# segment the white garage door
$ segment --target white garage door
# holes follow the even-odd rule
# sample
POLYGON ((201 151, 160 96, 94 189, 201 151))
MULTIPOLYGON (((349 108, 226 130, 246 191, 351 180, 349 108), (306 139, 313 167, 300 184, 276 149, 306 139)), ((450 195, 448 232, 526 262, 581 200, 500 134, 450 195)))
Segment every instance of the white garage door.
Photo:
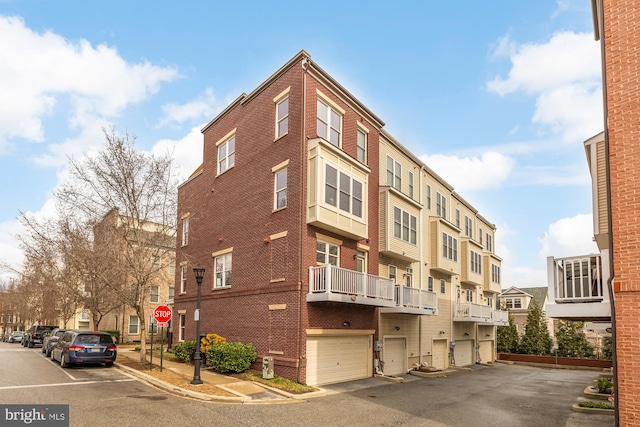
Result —
POLYGON ((479 355, 481 363, 486 363, 493 362, 493 341, 479 341, 479 355))
POLYGON ((307 341, 307 355, 306 384, 311 385, 320 385, 347 381, 365 378, 372 376, 372 351, 370 347, 370 335, 361 336, 308 336, 307 341))
POLYGON ((456 339, 456 343, 454 351, 455 362, 455 366, 467 366, 473 364, 473 341, 469 340, 461 341, 456 339))
POLYGON ((383 340, 383 345, 382 360, 384 361, 383 372, 386 375, 401 375, 407 372, 406 364, 407 362, 406 347, 406 338, 402 337, 385 338, 383 340))
POLYGON ((438 369, 442 370, 446 369, 447 363, 448 351, 447 344, 447 340, 434 340, 432 347, 432 367, 438 369))

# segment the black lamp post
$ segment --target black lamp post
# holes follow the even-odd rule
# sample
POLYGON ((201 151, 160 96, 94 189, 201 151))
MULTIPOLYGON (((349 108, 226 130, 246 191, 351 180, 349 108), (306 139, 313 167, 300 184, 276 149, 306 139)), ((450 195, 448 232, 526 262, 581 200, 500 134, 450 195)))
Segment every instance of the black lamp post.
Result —
POLYGON ((203 382, 200 377, 201 352, 200 349, 201 344, 200 341, 200 319, 201 297, 201 287, 205 270, 204 268, 199 265, 193 268, 197 284, 197 307, 194 315, 194 319, 196 322, 196 343, 194 355, 194 375, 192 380, 190 383, 193 385, 201 385, 203 382))

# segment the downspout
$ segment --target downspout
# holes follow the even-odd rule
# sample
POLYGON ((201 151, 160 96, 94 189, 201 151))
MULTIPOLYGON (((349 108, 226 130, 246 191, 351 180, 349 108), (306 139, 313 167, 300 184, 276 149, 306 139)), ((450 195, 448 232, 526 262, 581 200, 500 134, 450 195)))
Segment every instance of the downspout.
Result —
MULTIPOLYGON (((613 255, 614 251, 612 223, 611 184, 610 157, 609 135, 608 128, 608 107, 606 61, 605 35, 604 20, 604 0, 597 0, 596 14, 598 14, 598 7, 601 12, 598 17, 600 30, 599 35, 600 40, 602 81, 603 99, 604 137, 606 169, 607 211, 607 216, 609 255, 609 269, 610 273, 607 282, 607 288, 609 293, 611 314, 612 340, 612 355, 614 394, 616 401, 619 397, 618 382, 617 352, 616 349, 616 320, 614 282, 615 272, 613 255)), ((619 405, 614 403, 615 421, 615 426, 619 426, 619 405)))
POLYGON ((306 191, 305 168, 305 158, 307 142, 306 131, 306 100, 307 78, 307 69, 309 65, 310 58, 303 58, 302 62, 303 74, 301 121, 302 136, 300 156, 300 199, 299 201, 300 209, 299 262, 298 280, 300 297, 299 302, 298 313, 299 327, 297 351, 298 356, 296 381, 300 384, 301 374, 301 367, 304 359, 306 359, 306 355, 302 356, 303 341, 304 337, 303 330, 304 323, 303 314, 303 308, 306 302, 304 292, 304 255, 305 211, 305 197, 306 191))

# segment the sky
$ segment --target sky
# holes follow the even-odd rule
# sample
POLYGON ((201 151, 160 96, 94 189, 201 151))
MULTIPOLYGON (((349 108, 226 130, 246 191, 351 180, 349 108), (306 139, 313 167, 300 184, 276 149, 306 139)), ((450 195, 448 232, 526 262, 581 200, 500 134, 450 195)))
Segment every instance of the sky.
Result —
MULTIPOLYGON (((496 225, 495 252, 502 260, 502 288, 546 286, 546 258, 594 253, 591 188, 583 142, 603 130, 602 97, 599 44, 594 39, 589 0, 396 1, 392 3, 372 0, 310 2, 202 1, 0 0, 0 260, 19 268, 23 256, 15 236, 22 230, 17 218, 22 211, 41 219, 53 213, 52 191, 67 179, 67 161, 98 149, 105 144, 104 127, 137 136, 137 149, 152 153, 172 152, 184 179, 202 162, 202 128, 240 94, 251 92, 303 48, 314 61, 385 122, 385 129, 454 187, 484 217, 496 225)), ((0 282, 10 276, 0 271, 0 282)))

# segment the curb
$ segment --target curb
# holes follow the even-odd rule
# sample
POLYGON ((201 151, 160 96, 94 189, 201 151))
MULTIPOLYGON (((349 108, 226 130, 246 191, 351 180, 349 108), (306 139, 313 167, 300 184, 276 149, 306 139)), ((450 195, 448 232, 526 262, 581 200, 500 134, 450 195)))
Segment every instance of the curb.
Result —
POLYGON ((140 372, 140 371, 115 363, 114 366, 119 369, 124 371, 133 376, 139 378, 156 387, 163 390, 179 396, 192 398, 205 401, 229 403, 242 403, 249 402, 252 400, 245 396, 230 397, 220 396, 214 396, 183 389, 140 372))
POLYGON ((616 410, 612 409, 592 408, 580 407, 577 403, 572 406, 573 411, 577 412, 586 413, 604 414, 609 415, 615 415, 615 411, 616 410))

